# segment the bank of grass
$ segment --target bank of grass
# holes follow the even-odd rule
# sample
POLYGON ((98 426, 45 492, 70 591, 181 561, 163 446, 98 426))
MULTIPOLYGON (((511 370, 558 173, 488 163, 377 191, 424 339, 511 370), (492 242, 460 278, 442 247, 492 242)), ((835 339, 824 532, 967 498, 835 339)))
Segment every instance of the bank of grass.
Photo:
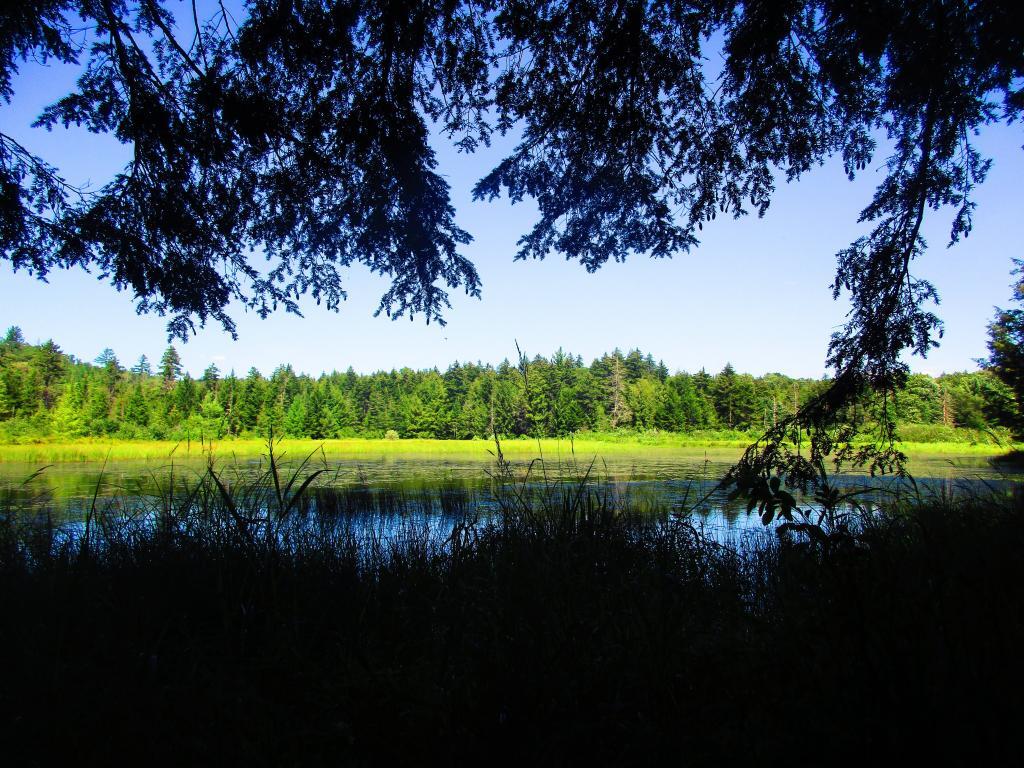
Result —
MULTIPOLYGON (((223 459, 259 457, 266 452, 266 441, 259 439, 234 439, 202 443, 195 441, 101 441, 47 442, 13 445, 0 445, 0 461, 31 463, 74 462, 141 459, 202 458, 210 454, 223 459)), ((280 449, 292 456, 322 449, 326 455, 339 457, 441 455, 489 458, 494 448, 493 442, 482 440, 405 439, 398 440, 353 438, 349 439, 304 440, 284 439, 280 449)), ((596 454, 626 453, 650 449, 665 450, 692 448, 734 448, 737 453, 749 443, 750 439, 696 436, 691 438, 635 439, 600 440, 591 438, 570 439, 509 439, 501 442, 504 452, 516 456, 563 453, 596 454)))
POLYGON ((781 542, 770 533, 730 547, 702 534, 698 520, 620 503, 599 484, 564 481, 527 492, 513 480, 498 483, 500 509, 490 522, 477 521, 472 496, 411 497, 388 489, 289 487, 287 473, 233 486, 211 476, 168 498, 105 503, 68 535, 37 513, 30 519, 11 496, 0 501, 0 644, 5 671, 0 693, 0 735, 9 764, 280 765, 631 765, 1014 764, 1018 758, 1024 630, 1024 514, 1018 497, 898 498, 879 514, 838 519, 819 543, 781 542))
MULTIPOLYGON (((219 459, 242 459, 258 457, 266 453, 266 440, 253 438, 210 441, 135 441, 113 440, 46 441, 18 444, 0 444, 0 461, 36 464, 135 460, 202 459, 210 454, 219 459)), ((599 456, 631 453, 687 451, 710 449, 723 456, 739 456, 759 435, 729 430, 708 431, 682 435, 662 432, 634 433, 585 434, 574 438, 506 439, 501 442, 502 448, 510 456, 531 458, 541 455, 599 456)), ((398 440, 351 438, 326 440, 288 439, 282 441, 281 450, 294 457, 322 449, 325 455, 339 457, 414 456, 435 456, 446 455, 485 459, 492 457, 493 442, 485 440, 402 439, 398 440)), ((996 456, 1015 448, 1004 436, 993 436, 973 431, 948 429, 939 431, 908 430, 902 449, 911 456, 947 455, 996 456)))
POLYGON ((939 442, 916 442, 904 441, 899 444, 900 449, 912 458, 917 457, 949 455, 992 457, 1005 454, 1018 444, 1012 443, 999 444, 991 443, 939 442))

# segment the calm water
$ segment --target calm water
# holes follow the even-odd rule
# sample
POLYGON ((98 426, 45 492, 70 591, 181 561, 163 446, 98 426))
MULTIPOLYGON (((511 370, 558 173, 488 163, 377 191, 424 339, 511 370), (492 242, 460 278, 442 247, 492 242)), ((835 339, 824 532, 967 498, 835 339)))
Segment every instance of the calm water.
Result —
MULTIPOLYGON (((677 449, 560 460, 549 458, 542 464, 520 459, 512 462, 518 481, 531 489, 551 487, 561 479, 577 480, 586 476, 598 492, 631 501, 633 506, 671 511, 690 506, 716 483, 738 457, 740 451, 728 449, 677 449)), ((445 519, 453 506, 485 515, 494 507, 494 462, 475 456, 327 456, 310 466, 326 470, 316 481, 321 488, 375 493, 374 509, 386 511, 380 500, 394 494, 417 499, 417 508, 445 519)), ((44 506, 62 511, 73 519, 92 504, 94 493, 101 504, 138 497, 166 497, 170 488, 181 494, 200 480, 207 469, 203 462, 178 460, 107 463, 68 463, 45 467, 12 463, 0 464, 0 492, 26 506, 44 506)), ((963 490, 1004 492, 1022 476, 994 468, 986 459, 974 456, 945 456, 911 460, 910 468, 921 493, 957 492, 963 490)), ((758 517, 746 515, 740 503, 728 504, 722 498, 712 497, 700 508, 706 525, 727 532, 760 529, 758 517)), ((832 479, 845 486, 871 486, 872 497, 911 489, 907 482, 848 473, 832 479)), ((252 459, 219 464, 220 475, 230 482, 258 477, 267 470, 266 460, 252 459)), ((295 465, 285 465, 284 476, 289 476, 295 465)))

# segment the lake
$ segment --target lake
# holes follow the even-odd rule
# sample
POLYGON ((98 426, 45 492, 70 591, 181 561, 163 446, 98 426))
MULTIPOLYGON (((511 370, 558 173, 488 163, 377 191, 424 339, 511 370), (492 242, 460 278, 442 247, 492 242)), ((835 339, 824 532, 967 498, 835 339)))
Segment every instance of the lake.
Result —
MULTIPOLYGON (((300 472, 300 477, 324 469, 313 484, 321 504, 331 495, 334 506, 342 496, 348 509, 377 517, 404 516, 411 507, 440 527, 451 523, 453 516, 470 514, 486 517, 497 507, 496 462, 487 453, 402 455, 382 451, 378 454, 316 454, 300 472)), ((660 515, 690 507, 709 492, 742 452, 735 448, 656 448, 581 455, 558 451, 545 454, 542 461, 528 459, 519 452, 510 462, 516 485, 536 494, 586 482, 593 492, 660 515)), ((46 509, 68 520, 81 519, 94 503, 99 508, 167 497, 172 491, 179 498, 203 479, 208 465, 200 459, 109 462, 58 463, 44 468, 30 464, 0 463, 0 492, 23 509, 46 509)), ((936 455, 912 457, 909 467, 919 493, 1006 492, 1021 475, 993 467, 986 458, 977 456, 936 455)), ((724 537, 762 528, 756 515, 746 515, 742 500, 730 503, 714 493, 696 508, 702 523, 724 537)), ((875 499, 892 492, 916 492, 909 481, 847 473, 832 478, 838 486, 872 488, 865 498, 875 499)), ((219 460, 214 466, 227 485, 238 485, 266 474, 268 462, 263 458, 219 460)), ((282 476, 289 478, 302 462, 287 455, 282 458, 282 476)))

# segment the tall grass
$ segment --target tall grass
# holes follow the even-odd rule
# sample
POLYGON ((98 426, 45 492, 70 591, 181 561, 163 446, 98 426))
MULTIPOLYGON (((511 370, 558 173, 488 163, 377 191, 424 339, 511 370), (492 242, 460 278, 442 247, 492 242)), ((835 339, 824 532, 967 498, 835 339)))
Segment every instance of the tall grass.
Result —
POLYGON ((99 500, 88 523, 64 527, 25 490, 0 499, 0 644, 5 664, 0 696, 0 735, 11 764, 94 763, 304 765, 420 765, 430 762, 553 765, 747 762, 766 765, 925 760, 1006 765, 1016 760, 1024 631, 1024 507, 1017 496, 906 497, 862 516, 827 548, 799 535, 785 542, 767 533, 729 546, 702 533, 698 518, 616 494, 594 477, 599 466, 581 459, 571 476, 550 477, 543 461, 514 472, 501 442, 486 499, 454 487, 430 493, 398 488, 330 487, 314 453, 302 466, 269 460, 256 478, 213 466, 204 476, 172 479, 153 497, 99 500))

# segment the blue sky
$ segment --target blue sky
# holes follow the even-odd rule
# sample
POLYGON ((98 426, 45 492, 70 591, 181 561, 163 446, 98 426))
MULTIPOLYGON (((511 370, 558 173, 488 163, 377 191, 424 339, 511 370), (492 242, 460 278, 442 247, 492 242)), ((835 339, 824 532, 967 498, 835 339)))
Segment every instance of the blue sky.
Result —
MULTIPOLYGON (((830 299, 835 252, 869 229, 856 219, 884 172, 884 148, 855 182, 848 182, 839 163, 829 163, 791 184, 781 183, 765 218, 719 219, 704 228, 699 248, 660 262, 638 255, 589 275, 579 264, 553 256, 544 261, 513 262, 517 239, 531 227, 536 213, 531 203, 472 202, 471 185, 499 159, 508 142, 471 156, 457 154, 437 141, 439 169, 450 182, 459 224, 476 238, 463 252, 476 264, 484 284, 482 301, 455 293, 445 327, 372 316, 389 283, 356 265, 342 275, 349 298, 337 314, 305 301, 303 318, 278 313, 265 320, 235 308, 238 342, 212 324, 179 349, 186 368, 196 376, 211 363, 243 374, 252 364, 266 374, 285 361, 310 374, 351 367, 361 372, 398 367, 444 367, 456 360, 494 362, 515 356, 515 340, 527 354, 548 354, 560 347, 590 360, 605 351, 638 347, 665 361, 671 370, 719 370, 730 360, 737 370, 758 374, 773 371, 816 377, 825 374, 824 359, 829 336, 843 321, 848 303, 830 299)), ((913 270, 936 285, 942 300, 937 312, 945 323, 945 338, 926 360, 910 359, 913 370, 931 373, 975 368, 974 359, 985 354, 986 327, 995 306, 1008 303, 1012 257, 1024 257, 1023 130, 1017 125, 988 127, 976 141, 983 154, 996 159, 987 182, 978 189, 974 231, 965 241, 947 250, 950 212, 930 213, 924 233, 931 247, 913 270)), ((163 318, 136 314, 132 298, 80 270, 52 273, 47 285, 5 264, 0 262, 0 326, 19 325, 31 342, 53 338, 67 352, 89 360, 109 345, 127 365, 143 354, 157 360, 167 342, 163 318)), ((15 101, 0 108, 0 127, 62 170, 70 181, 102 184, 125 158, 125 149, 110 138, 93 136, 77 129, 48 132, 28 128, 44 104, 67 92, 76 75, 69 68, 25 65, 17 78, 15 101)))

